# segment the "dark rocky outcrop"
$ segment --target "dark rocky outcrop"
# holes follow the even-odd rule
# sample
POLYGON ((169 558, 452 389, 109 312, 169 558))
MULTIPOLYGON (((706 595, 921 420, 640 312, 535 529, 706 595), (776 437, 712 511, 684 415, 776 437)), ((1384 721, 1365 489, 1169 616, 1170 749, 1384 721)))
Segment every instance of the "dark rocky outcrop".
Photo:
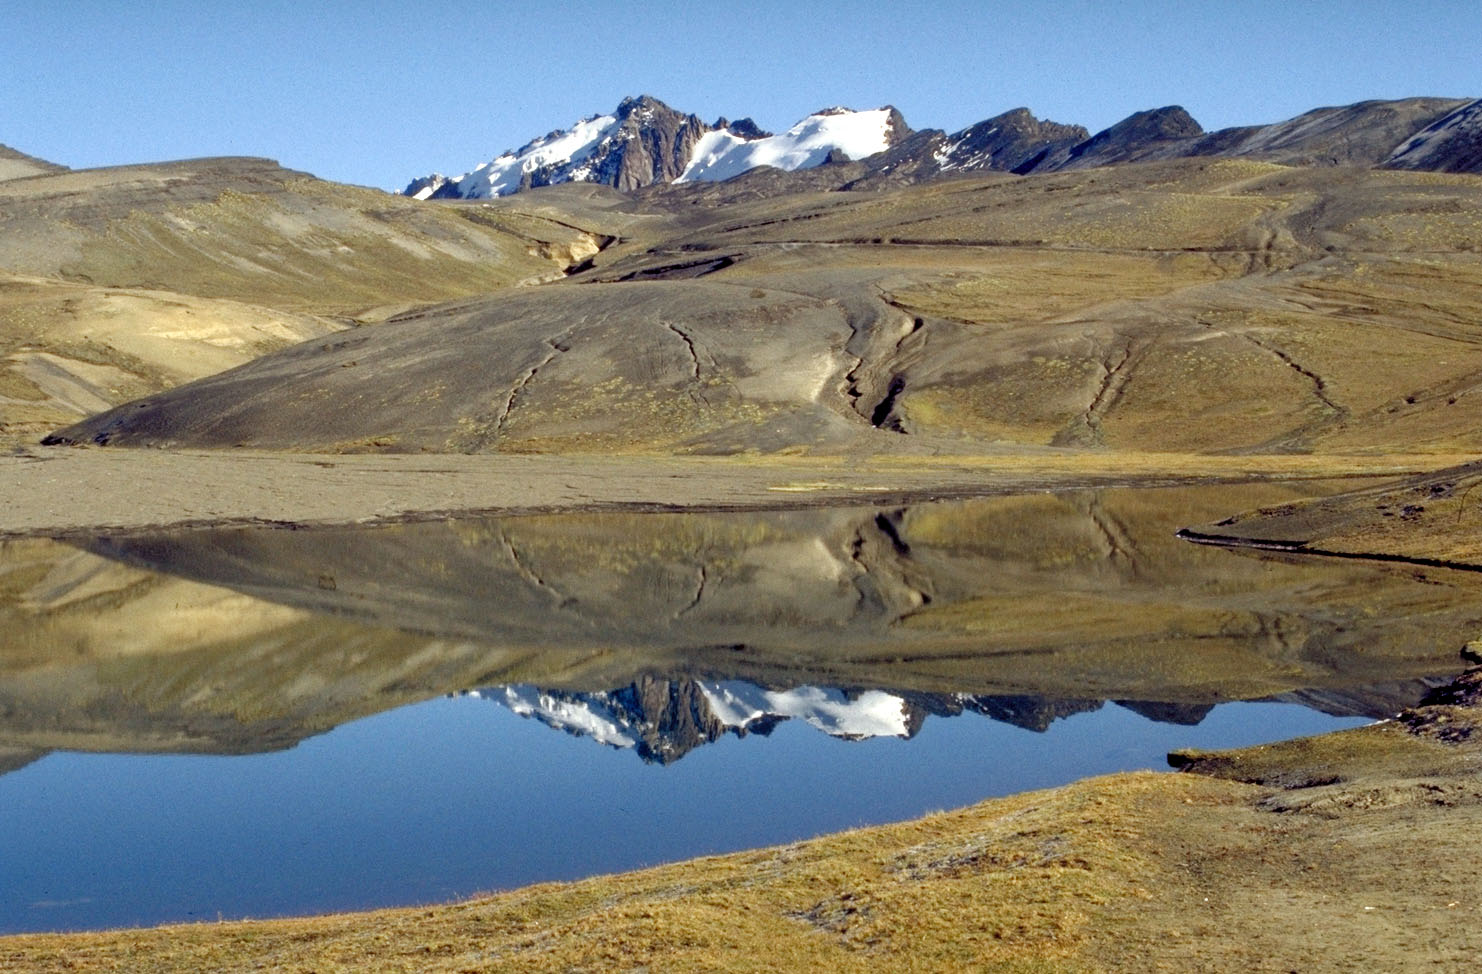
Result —
POLYGON ((1080 168, 1175 157, 1185 154, 1191 140, 1204 134, 1198 122, 1180 105, 1138 112, 1072 148, 1064 164, 1053 168, 1080 168))
POLYGON ((942 170, 992 170, 1022 172, 1055 168, 1067 160, 1072 149, 1086 141, 1090 134, 1083 126, 1067 125, 1037 118, 1026 108, 1016 108, 948 136, 943 151, 942 170))
POLYGON ((1436 120, 1396 147, 1384 163, 1390 168, 1462 173, 1482 173, 1482 98, 1465 104, 1436 120))
POLYGON ((636 98, 626 98, 617 106, 617 130, 587 158, 594 171, 593 180, 627 192, 657 182, 671 182, 680 175, 688 164, 695 145, 710 128, 696 116, 683 114, 654 98, 645 94, 636 98))
POLYGON ((735 136, 747 140, 753 140, 771 137, 774 133, 761 129, 750 116, 732 122, 721 116, 711 127, 716 130, 725 129, 735 136))

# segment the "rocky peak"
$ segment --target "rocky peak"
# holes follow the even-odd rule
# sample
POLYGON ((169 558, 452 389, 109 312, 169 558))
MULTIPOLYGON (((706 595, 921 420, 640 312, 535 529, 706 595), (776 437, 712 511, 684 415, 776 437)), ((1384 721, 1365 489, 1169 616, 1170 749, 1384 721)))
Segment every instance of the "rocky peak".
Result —
POLYGON ((1088 139, 1090 133, 1082 126, 1061 124, 1036 118, 1027 108, 1017 108, 975 124, 946 138, 946 146, 939 151, 943 171, 987 169, 1020 173, 1056 167, 1068 158, 1072 149, 1088 139))
POLYGON ((623 98, 616 110, 617 129, 592 152, 592 180, 629 191, 658 182, 671 182, 684 170, 698 141, 711 128, 694 115, 680 113, 651 95, 623 98))
POLYGON ((887 105, 882 107, 888 112, 888 120, 886 130, 886 140, 888 145, 893 146, 905 141, 912 135, 913 131, 906 122, 903 116, 894 106, 887 105))
POLYGON ((1205 132, 1182 106, 1168 106, 1135 113, 1073 148, 1069 154, 1067 167, 1101 165, 1177 155, 1179 146, 1190 144, 1205 132))
POLYGON ((749 116, 732 122, 722 117, 712 126, 712 130, 725 130, 738 137, 745 140, 754 140, 772 137, 773 133, 762 129, 749 116))

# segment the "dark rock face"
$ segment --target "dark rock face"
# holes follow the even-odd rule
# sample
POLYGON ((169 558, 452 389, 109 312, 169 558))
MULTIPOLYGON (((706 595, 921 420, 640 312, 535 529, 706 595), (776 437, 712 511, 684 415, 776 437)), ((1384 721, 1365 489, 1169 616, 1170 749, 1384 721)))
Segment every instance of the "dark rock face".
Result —
POLYGON ((1391 168, 1461 173, 1482 173, 1482 98, 1465 104, 1434 121, 1397 146, 1384 163, 1391 168))
POLYGON ((971 126, 945 138, 943 170, 996 170, 1020 173, 1054 168, 1065 161, 1073 148, 1089 139, 1089 132, 1080 125, 1065 125, 1037 118, 1026 108, 1017 108, 971 126))
MULTIPOLYGON (((680 175, 690 160, 695 144, 710 128, 695 115, 683 115, 651 96, 623 99, 617 110, 618 125, 616 131, 596 149, 588 159, 594 170, 593 180, 626 192, 657 182, 670 182, 680 175)), ((534 185, 546 185, 548 179, 534 185)))
POLYGON ((895 146, 908 139, 914 134, 901 113, 893 106, 885 106, 889 113, 886 132, 886 140, 888 145, 895 146))
POLYGON ((1189 154, 1182 150, 1189 146, 1192 140, 1204 134, 1202 127, 1180 106, 1169 106, 1134 114, 1072 148, 1065 163, 1057 168, 1078 168, 1174 157, 1189 154))
POLYGON ((991 719, 1032 731, 1043 733, 1058 719, 1099 709, 1103 704, 1101 700, 1079 699, 1054 699, 1024 695, 971 696, 963 701, 965 708, 981 714, 991 719))
POLYGON ((754 140, 771 137, 773 133, 760 128, 749 116, 732 122, 728 121, 724 118, 719 119, 711 128, 716 129, 726 129, 739 138, 750 140, 754 140))
POLYGON ((1186 726, 1198 726, 1213 708, 1211 704, 1174 703, 1151 701, 1117 700, 1118 705, 1154 722, 1186 726))
POLYGON ((645 677, 628 687, 612 692, 608 704, 625 715, 642 737, 635 748, 645 761, 663 764, 671 763, 700 745, 718 740, 728 729, 713 713, 698 684, 689 680, 670 681, 645 677))
POLYGON ((710 128, 696 116, 682 114, 655 98, 644 95, 626 98, 617 106, 615 129, 582 159, 553 163, 523 174, 520 183, 521 191, 566 181, 576 163, 591 169, 588 181, 608 185, 623 191, 631 191, 656 182, 670 182, 684 171, 696 143, 710 128))

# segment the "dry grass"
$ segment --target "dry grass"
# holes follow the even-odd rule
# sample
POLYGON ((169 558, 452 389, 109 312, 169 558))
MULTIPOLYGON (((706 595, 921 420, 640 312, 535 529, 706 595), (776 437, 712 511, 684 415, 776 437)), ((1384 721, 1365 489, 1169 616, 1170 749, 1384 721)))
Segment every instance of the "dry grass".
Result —
POLYGON ((1235 801, 1247 789, 1213 781, 1138 775, 1090 782, 1053 793, 1031 794, 900 825, 848 833, 804 843, 569 884, 540 886, 452 906, 304 920, 184 927, 116 934, 23 937, 0 941, 0 970, 63 964, 69 970, 183 970, 269 968, 286 971, 384 970, 667 971, 1083 970, 1092 966, 1087 930, 1109 902, 1147 896, 1156 865, 1126 837, 1140 833, 1142 817, 1196 803, 1205 810, 1235 801))

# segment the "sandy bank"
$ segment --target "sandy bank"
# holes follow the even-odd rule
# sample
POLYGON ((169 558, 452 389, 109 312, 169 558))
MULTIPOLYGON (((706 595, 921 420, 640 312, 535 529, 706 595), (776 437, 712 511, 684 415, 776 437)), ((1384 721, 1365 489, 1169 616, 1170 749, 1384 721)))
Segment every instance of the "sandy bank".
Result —
POLYGON ((851 503, 892 503, 1002 493, 1118 485, 1152 486, 1220 480, 1369 476, 1395 477, 1445 466, 1456 458, 1429 455, 1371 457, 1219 456, 1030 450, 964 456, 868 458, 591 456, 399 454, 353 455, 20 447, 0 460, 0 536, 59 536, 177 526, 267 522, 306 525, 431 518, 471 513, 527 513, 572 510, 714 510, 805 507, 851 503))

